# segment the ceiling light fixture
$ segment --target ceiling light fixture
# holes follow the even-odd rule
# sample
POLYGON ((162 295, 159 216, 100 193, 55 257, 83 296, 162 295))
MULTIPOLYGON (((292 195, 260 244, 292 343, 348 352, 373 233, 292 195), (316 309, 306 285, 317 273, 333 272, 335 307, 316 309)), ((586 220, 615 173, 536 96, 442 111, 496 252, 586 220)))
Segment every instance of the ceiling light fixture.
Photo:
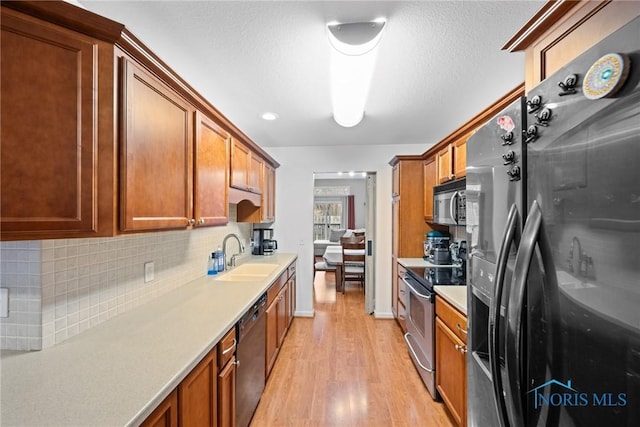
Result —
POLYGON ((279 116, 277 113, 269 112, 265 112, 261 114, 261 118, 265 120, 270 121, 276 120, 279 116))
POLYGON ((377 47, 382 35, 386 22, 383 18, 371 22, 341 23, 327 23, 327 33, 331 47, 330 52, 331 95, 334 120, 343 127, 354 127, 362 120, 377 55, 377 47))

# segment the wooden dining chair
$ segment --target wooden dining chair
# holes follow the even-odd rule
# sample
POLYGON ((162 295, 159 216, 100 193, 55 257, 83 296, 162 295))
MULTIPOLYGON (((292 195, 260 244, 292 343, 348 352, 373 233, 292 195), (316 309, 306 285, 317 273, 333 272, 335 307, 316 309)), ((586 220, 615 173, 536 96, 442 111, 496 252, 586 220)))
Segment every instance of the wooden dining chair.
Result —
POLYGON ((364 289, 365 277, 365 242, 345 242, 341 243, 342 249, 342 262, 343 266, 342 285, 341 283, 343 295, 345 292, 346 281, 356 281, 362 284, 364 289))

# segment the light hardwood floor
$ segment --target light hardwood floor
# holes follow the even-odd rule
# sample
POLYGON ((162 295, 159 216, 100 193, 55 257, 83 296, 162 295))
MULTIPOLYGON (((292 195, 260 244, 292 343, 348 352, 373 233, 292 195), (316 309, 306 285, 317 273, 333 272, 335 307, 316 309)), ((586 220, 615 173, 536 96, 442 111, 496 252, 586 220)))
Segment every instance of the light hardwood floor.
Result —
POLYGON ((362 289, 356 284, 349 284, 344 295, 335 293, 335 279, 332 273, 318 272, 314 283, 315 318, 295 318, 279 355, 250 427, 307 426, 370 426, 374 427, 399 426, 454 426, 442 403, 434 401, 422 383, 409 357, 400 329, 395 320, 383 320, 364 314, 364 298, 362 289))

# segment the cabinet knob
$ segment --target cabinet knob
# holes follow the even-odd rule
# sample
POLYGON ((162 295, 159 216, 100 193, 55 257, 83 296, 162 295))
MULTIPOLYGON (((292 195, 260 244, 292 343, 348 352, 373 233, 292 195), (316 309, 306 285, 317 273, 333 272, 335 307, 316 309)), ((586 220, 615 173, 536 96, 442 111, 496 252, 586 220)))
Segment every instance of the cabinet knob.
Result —
POLYGON ((198 220, 198 224, 203 225, 205 223, 205 219, 204 218, 201 218, 198 220))
POLYGON ((454 346, 456 350, 463 354, 467 352, 466 346, 465 345, 461 345, 455 344, 454 346))
POLYGON ((195 219, 190 219, 187 221, 187 225, 190 225, 191 226, 195 224, 195 219))

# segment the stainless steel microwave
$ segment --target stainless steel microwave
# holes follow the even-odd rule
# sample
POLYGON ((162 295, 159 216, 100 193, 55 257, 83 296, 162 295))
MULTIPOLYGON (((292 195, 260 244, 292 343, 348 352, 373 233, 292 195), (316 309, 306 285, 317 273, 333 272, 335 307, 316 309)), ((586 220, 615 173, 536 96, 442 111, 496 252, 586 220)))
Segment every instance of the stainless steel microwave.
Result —
POLYGON ((448 225, 461 226, 466 224, 466 180, 465 178, 434 187, 434 223, 444 225, 448 225))

